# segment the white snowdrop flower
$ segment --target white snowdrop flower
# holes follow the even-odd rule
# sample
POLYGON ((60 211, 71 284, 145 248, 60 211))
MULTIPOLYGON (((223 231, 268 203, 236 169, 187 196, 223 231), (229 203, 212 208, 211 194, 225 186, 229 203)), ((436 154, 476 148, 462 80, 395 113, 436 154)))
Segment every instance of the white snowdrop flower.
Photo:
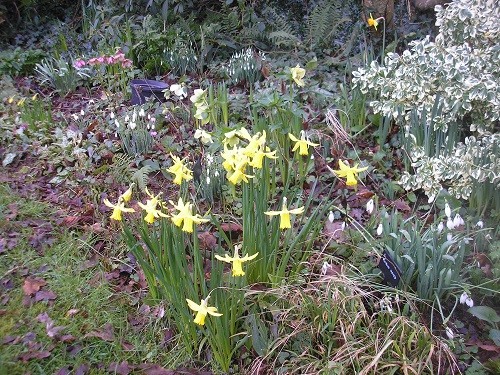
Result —
POLYGON ((437 227, 438 234, 439 233, 441 233, 442 232, 444 228, 444 224, 441 222, 440 222, 437 227))
POLYGON ((146 125, 147 129, 148 130, 152 129, 151 128, 149 123, 146 125))
POLYGON ((212 164, 213 160, 214 160, 212 155, 207 153, 205 157, 206 162, 208 166, 212 164))
MULTIPOLYGON (((143 108, 142 107, 139 111, 139 115, 140 117, 144 117, 145 116, 145 112, 143 108)), ((148 115, 148 119, 150 117, 149 113, 148 115)))
POLYGON ((85 115, 85 113, 83 109, 80 111, 80 115, 83 116, 85 115))
POLYGON ((466 299, 468 298, 468 294, 464 291, 461 295, 460 299, 460 303, 463 304, 464 304, 466 299))
POLYGON ((481 228, 483 228, 484 224, 482 220, 481 220, 476 223, 476 227, 481 228))
POLYGON ((110 113, 110 118, 113 119, 115 119, 115 113, 113 112, 110 113))
POLYGON ((453 222, 455 228, 465 224, 464 221, 459 214, 458 214, 454 217, 453 222))
POLYGON ((366 210, 370 215, 373 212, 374 208, 374 203, 373 199, 371 199, 367 202, 366 206, 366 210))
POLYGON ((432 195, 428 197, 428 202, 429 204, 433 202, 435 199, 435 195, 432 195))
POLYGON ((464 239, 463 239, 465 244, 468 244, 472 242, 473 238, 469 237, 464 237, 464 239))
POLYGON ((461 296, 460 298, 460 302, 461 304, 465 304, 469 307, 473 307, 474 305, 474 303, 471 297, 464 291, 461 296))
POLYGON ((327 272, 331 267, 329 263, 325 261, 322 266, 321 271, 321 275, 326 275, 327 272))
POLYGON ((151 129, 154 130, 155 130, 155 125, 153 122, 151 125, 151 129))
POLYGON ((215 178, 216 177, 219 177, 219 172, 217 169, 214 173, 215 178))
POLYGON ((445 206, 445 213, 448 218, 451 218, 451 209, 448 203, 446 201, 445 206))
POLYGON ((453 237, 454 236, 450 233, 448 233, 447 236, 447 241, 452 241, 453 237))
POLYGON ((118 120, 116 119, 115 118, 115 122, 114 122, 116 127, 119 128, 120 126, 120 124, 118 120))
POLYGON ((126 121, 124 122, 129 122, 130 120, 130 119, 129 115, 126 115, 124 119, 126 121))
POLYGON ((136 123, 134 122, 130 122, 129 127, 132 131, 133 130, 136 128, 136 123))
POLYGON ((474 302, 473 302, 472 298, 468 297, 465 301, 465 303, 468 307, 472 307, 474 306, 474 302))
POLYGON ((381 236, 383 232, 383 227, 382 223, 380 223, 377 228, 376 232, 378 236, 381 236))
POLYGON ((137 119, 137 113, 134 109, 132 116, 132 122, 133 122, 135 123, 137 119))
POLYGON ((451 220, 451 218, 448 218, 447 223, 447 225, 446 223, 448 229, 451 230, 455 228, 454 222, 455 221, 451 220))
POLYGON ((346 222, 344 222, 346 221, 342 222, 341 227, 341 231, 344 231, 347 226, 346 222))
POLYGON ((332 211, 330 211, 329 214, 328 219, 331 224, 334 220, 334 215, 332 211))
POLYGON ((74 121, 78 121, 79 117, 77 114, 72 114, 72 117, 74 121))
POLYGON ((209 185, 210 185, 211 180, 209 176, 207 174, 206 179, 206 184, 209 185))
POLYGON ((313 160, 314 160, 314 156, 312 153, 310 159, 313 160))
POLYGON ((451 340, 455 339, 454 338, 454 334, 452 329, 448 327, 447 326, 445 330, 447 337, 451 340))

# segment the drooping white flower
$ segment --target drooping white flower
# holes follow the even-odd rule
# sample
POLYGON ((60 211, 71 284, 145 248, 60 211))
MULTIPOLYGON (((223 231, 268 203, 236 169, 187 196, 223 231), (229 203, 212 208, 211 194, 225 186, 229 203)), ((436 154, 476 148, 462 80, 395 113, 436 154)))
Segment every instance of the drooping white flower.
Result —
POLYGON ((440 222, 437 227, 438 234, 439 233, 441 233, 442 232, 444 228, 444 224, 441 222, 440 222))
POLYGON ((445 206, 445 213, 448 218, 451 218, 451 209, 448 203, 446 201, 445 206))
POLYGON ((450 218, 448 218, 447 223, 447 225, 446 223, 448 229, 451 230, 455 228, 454 221, 450 218))
POLYGON ((445 331, 447 336, 450 340, 454 339, 454 335, 453 331, 450 327, 446 327, 445 331))
POLYGON ((465 304, 469 307, 473 307, 474 305, 474 303, 471 297, 464 291, 461 296, 460 298, 460 302, 461 304, 465 304))
POLYGON ((325 261, 322 266, 321 271, 321 275, 326 275, 327 272, 331 267, 329 263, 325 261))
POLYGON ((333 223, 334 219, 334 215, 332 211, 330 211, 329 214, 328 219, 330 223, 333 223))
POLYGON ((382 223, 380 223, 377 228, 376 232, 378 236, 381 236, 383 232, 383 227, 382 223))
POLYGON ((464 220, 463 220, 459 214, 456 214, 453 220, 454 227, 456 228, 460 226, 465 224, 464 220))
POLYGON ((484 224, 482 220, 481 220, 477 222, 476 225, 478 228, 483 228, 484 224))
POLYGON ((373 199, 371 199, 367 202, 366 206, 366 210, 370 215, 373 212, 374 208, 374 203, 373 199))
POLYGON ((145 116, 145 112, 143 108, 142 107, 139 111, 139 115, 140 117, 144 117, 145 116))

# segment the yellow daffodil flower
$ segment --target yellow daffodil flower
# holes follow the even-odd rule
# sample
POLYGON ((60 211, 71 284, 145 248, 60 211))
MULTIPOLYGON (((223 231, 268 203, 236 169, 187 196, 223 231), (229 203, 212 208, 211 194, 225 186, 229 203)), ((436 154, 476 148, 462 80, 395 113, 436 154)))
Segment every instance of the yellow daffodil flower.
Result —
POLYGON ((343 162, 342 160, 339 160, 339 166, 340 170, 334 170, 333 172, 339 177, 347 178, 346 179, 346 185, 349 186, 356 186, 357 184, 357 180, 356 178, 358 173, 364 171, 368 169, 368 167, 358 168, 359 163, 354 166, 355 167, 351 167, 343 162))
POLYGON ((374 27, 376 31, 378 26, 378 22, 377 20, 379 19, 374 19, 371 13, 370 14, 370 18, 367 19, 367 24, 368 22, 369 27, 374 27))
POLYGON ((22 98, 17 102, 17 106, 21 106, 20 107, 24 106, 26 99, 24 96, 23 98, 22 98))
POLYGON ((207 219, 203 219, 199 214, 193 215, 192 212, 192 203, 186 203, 185 205, 180 197, 177 206, 171 202, 174 206, 179 212, 175 215, 173 215, 171 219, 174 224, 179 227, 183 224, 182 231, 190 233, 194 232, 193 231, 193 224, 198 224, 210 221, 207 219))
POLYGON ((234 185, 236 185, 243 181, 248 183, 248 178, 252 178, 255 176, 245 174, 245 170, 248 162, 248 159, 244 159, 239 161, 237 165, 234 167, 234 171, 232 173, 228 171, 228 180, 234 185))
POLYGON ((129 187, 121 196, 124 202, 129 202, 131 200, 132 194, 132 189, 135 184, 133 182, 129 187))
POLYGON ((304 82, 303 79, 305 75, 305 69, 301 68, 300 67, 298 63, 297 66, 294 68, 290 68, 290 71, 293 79, 297 85, 301 87, 304 86, 304 82))
POLYGON ((183 163, 184 158, 183 161, 179 158, 170 154, 174 161, 174 165, 167 169, 167 171, 175 175, 175 177, 173 181, 175 185, 176 184, 181 185, 183 180, 189 181, 193 178, 192 175, 192 171, 187 168, 183 163))
POLYGON ((224 255, 224 257, 215 254, 215 258, 221 261, 228 263, 232 263, 232 276, 244 276, 245 274, 242 268, 242 263, 253 259, 257 257, 258 253, 250 256, 247 254, 242 257, 239 256, 238 251, 239 246, 235 245, 234 250, 234 256, 232 257, 227 254, 224 255))
POLYGON ((122 219, 122 212, 134 212, 136 211, 132 208, 127 208, 123 205, 126 204, 120 200, 122 199, 119 199, 117 204, 115 205, 111 203, 108 199, 104 199, 103 201, 106 206, 114 209, 110 218, 114 220, 121 221, 122 219))
POLYGON ((283 198, 282 210, 280 211, 269 211, 265 212, 265 214, 271 216, 280 215, 280 229, 284 229, 291 228, 290 215, 291 214, 302 214, 304 211, 304 207, 296 208, 297 209, 288 210, 286 205, 287 201, 286 197, 283 198))
POLYGON ((35 93, 31 98, 32 101, 35 101, 37 99, 38 93, 35 93))
POLYGON ((144 205, 140 202, 137 203, 142 209, 146 211, 146 215, 144 219, 147 223, 152 224, 156 218, 163 217, 168 217, 168 215, 164 214, 164 213, 157 209, 159 202, 157 198, 151 198, 153 199, 148 199, 144 205))
POLYGON ((265 157, 272 159, 277 159, 276 152, 276 150, 271 152, 269 152, 269 148, 267 148, 266 152, 265 152, 260 149, 253 155, 252 159, 249 164, 251 166, 255 168, 260 169, 262 168, 263 160, 264 156, 265 157))
POLYGON ((193 322, 201 326, 205 325, 205 319, 208 313, 209 314, 216 317, 224 315, 217 312, 217 307, 208 307, 208 302, 209 296, 205 299, 201 300, 200 306, 189 299, 186 300, 190 309, 197 313, 193 322))
POLYGON ((310 146, 315 147, 320 145, 318 144, 313 143, 306 139, 305 131, 301 131, 301 137, 300 139, 296 138, 293 134, 289 133, 289 137, 295 144, 292 150, 294 153, 298 148, 299 150, 299 154, 305 156, 309 155, 308 154, 308 147, 310 146))

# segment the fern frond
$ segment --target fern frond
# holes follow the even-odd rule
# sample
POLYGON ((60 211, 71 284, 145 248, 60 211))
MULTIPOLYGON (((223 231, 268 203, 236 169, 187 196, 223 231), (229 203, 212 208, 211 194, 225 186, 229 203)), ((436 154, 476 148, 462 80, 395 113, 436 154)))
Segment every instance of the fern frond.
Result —
POLYGON ((140 190, 144 190, 146 189, 149 178, 149 172, 150 174, 153 170, 153 169, 150 165, 146 165, 141 168, 135 171, 132 176, 132 181, 136 183, 140 190))
POLYGON ((117 153, 113 156, 112 163, 110 167, 110 173, 114 180, 119 183, 124 184, 128 184, 131 182, 134 169, 136 169, 132 167, 134 160, 134 158, 126 154, 122 153, 117 153))

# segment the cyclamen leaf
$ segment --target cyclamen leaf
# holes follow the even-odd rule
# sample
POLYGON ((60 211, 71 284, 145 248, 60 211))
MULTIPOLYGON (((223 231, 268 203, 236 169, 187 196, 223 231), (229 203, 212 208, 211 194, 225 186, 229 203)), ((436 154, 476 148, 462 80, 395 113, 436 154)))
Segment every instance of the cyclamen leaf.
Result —
POLYGON ((474 306, 470 308, 469 307, 468 312, 479 319, 483 320, 492 324, 500 322, 500 317, 496 312, 495 310, 490 307, 486 306, 474 306))

